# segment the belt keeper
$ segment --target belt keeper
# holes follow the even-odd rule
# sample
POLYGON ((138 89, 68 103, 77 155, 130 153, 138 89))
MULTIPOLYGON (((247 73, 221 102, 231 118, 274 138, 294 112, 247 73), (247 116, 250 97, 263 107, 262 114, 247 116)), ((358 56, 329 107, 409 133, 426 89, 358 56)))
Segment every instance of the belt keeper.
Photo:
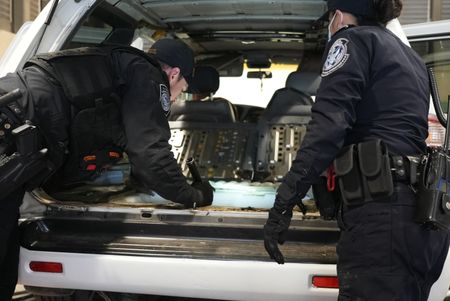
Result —
POLYGON ((410 172, 409 171, 410 180, 410 184, 416 184, 417 182, 417 170, 419 163, 420 163, 418 158, 414 157, 407 157, 409 162, 409 166, 410 172))

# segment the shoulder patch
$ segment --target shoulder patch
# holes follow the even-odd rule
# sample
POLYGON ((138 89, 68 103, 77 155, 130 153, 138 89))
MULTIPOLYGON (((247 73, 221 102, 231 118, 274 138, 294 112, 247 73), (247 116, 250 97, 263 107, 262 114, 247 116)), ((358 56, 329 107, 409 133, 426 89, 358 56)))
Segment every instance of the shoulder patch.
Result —
POLYGON ((325 62, 322 69, 322 77, 327 76, 340 68, 346 63, 350 55, 347 50, 347 45, 349 40, 344 38, 340 38, 334 42, 329 51, 325 62))
POLYGON ((160 102, 163 110, 166 116, 168 116, 170 112, 171 103, 170 102, 170 96, 168 88, 164 84, 160 84, 160 102))

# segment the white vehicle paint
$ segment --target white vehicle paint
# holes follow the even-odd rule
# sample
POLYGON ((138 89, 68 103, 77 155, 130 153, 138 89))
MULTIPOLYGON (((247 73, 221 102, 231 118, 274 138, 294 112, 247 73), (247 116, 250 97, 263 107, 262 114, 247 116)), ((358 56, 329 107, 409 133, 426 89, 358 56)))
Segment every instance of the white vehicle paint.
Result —
MULTIPOLYGON (((19 271, 19 282, 27 286, 149 294, 154 294, 201 298, 236 300, 336 300, 337 289, 314 288, 310 282, 313 275, 336 276, 335 264, 290 263, 280 266, 272 262, 255 260, 210 260, 161 256, 151 257, 141 256, 34 251, 21 247, 19 271), (58 262, 62 263, 63 273, 51 273, 35 272, 30 269, 31 261, 58 262)), ((53 0, 43 11, 34 22, 26 24, 16 37, 0 63, 0 76, 18 69, 35 53, 59 50, 84 15, 96 4, 96 0, 68 1, 60 0, 52 20, 44 32, 44 23, 48 16, 53 0)), ((450 22, 437 22, 436 23, 405 27, 406 36, 416 39, 423 35, 428 39, 442 35, 449 36, 450 22)), ((443 273, 432 289, 429 300, 440 301, 446 296, 450 281, 450 255, 447 259, 443 273)), ((58 208, 63 211, 73 211, 113 213, 139 213, 146 210, 146 207, 130 209, 64 205, 58 208)), ((34 215, 41 214, 49 203, 44 202, 36 203, 34 195, 27 195, 25 204, 35 203, 24 212, 23 218, 32 220, 34 215)), ((209 212, 193 211, 191 215, 213 216, 219 213, 209 212)), ((399 26, 394 24, 395 31, 399 31, 399 26)), ((262 220, 265 214, 259 214, 262 220)), ((227 217, 233 216, 232 212, 227 217)))

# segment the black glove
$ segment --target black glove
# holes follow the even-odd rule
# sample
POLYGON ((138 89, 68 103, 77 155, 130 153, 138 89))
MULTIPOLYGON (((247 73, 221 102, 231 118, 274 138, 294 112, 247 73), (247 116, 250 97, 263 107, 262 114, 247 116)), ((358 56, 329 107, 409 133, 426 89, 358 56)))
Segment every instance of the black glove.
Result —
POLYGON ((212 204, 213 200, 213 192, 216 190, 210 185, 209 181, 205 181, 199 182, 195 181, 190 185, 194 188, 200 191, 202 195, 201 199, 196 201, 191 207, 195 208, 198 207, 208 206, 212 204))
POLYGON ((284 264, 284 257, 278 247, 278 244, 283 244, 286 239, 288 229, 291 221, 292 215, 292 210, 283 210, 276 205, 276 201, 274 207, 270 209, 268 218, 264 227, 264 245, 266 250, 270 256, 270 258, 275 260, 279 264, 284 264))

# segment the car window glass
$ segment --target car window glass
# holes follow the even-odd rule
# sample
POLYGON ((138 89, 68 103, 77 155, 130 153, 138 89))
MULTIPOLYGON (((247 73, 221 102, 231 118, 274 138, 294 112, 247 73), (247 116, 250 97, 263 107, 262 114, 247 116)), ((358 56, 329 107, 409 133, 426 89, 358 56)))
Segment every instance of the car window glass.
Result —
POLYGON ((104 41, 108 35, 113 31, 113 27, 95 16, 96 15, 92 15, 86 19, 86 20, 75 34, 68 45, 64 48, 75 48, 79 47, 97 45, 104 41))
POLYGON ((414 41, 411 44, 412 48, 422 57, 427 65, 428 66, 433 68, 443 109, 446 111, 448 98, 450 94, 450 39, 440 39, 438 40, 414 41))
MULTIPOLYGON (((271 98, 276 90, 285 87, 287 76, 292 72, 296 70, 298 66, 293 64, 272 64, 270 70, 272 77, 263 79, 247 77, 248 72, 260 71, 257 69, 250 69, 246 67, 241 77, 221 77, 219 90, 216 92, 215 96, 224 98, 235 104, 256 106, 259 107, 266 107, 271 98)), ((269 71, 269 69, 262 69, 265 71, 269 71)))

